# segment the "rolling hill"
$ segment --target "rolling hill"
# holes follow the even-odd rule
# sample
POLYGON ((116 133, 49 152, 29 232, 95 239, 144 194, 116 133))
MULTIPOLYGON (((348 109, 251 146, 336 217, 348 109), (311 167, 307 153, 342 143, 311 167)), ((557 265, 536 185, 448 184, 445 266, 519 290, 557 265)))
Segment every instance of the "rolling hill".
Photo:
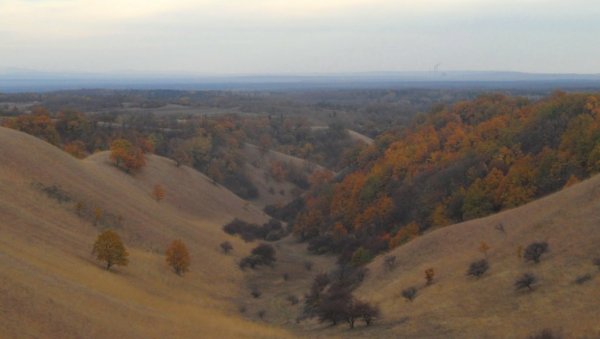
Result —
POLYGON ((0 127, 0 283, 0 337, 54 337, 59 338, 90 337, 153 338, 176 337, 287 337, 287 331, 243 320, 233 302, 242 291, 243 275, 237 267, 236 260, 250 252, 251 245, 225 235, 220 226, 236 216, 255 223, 268 219, 262 212, 190 168, 176 168, 169 159, 149 155, 147 166, 139 173, 129 176, 108 164, 108 153, 98 153, 84 160, 78 160, 52 146, 29 135, 0 127), (115 229, 122 237, 130 254, 130 265, 107 272, 91 256, 91 246, 98 232, 107 226, 115 229), (169 271, 164 259, 164 250, 172 239, 182 239, 188 245, 192 258, 190 273, 181 278, 169 271), (166 188, 166 198, 160 202, 153 200, 150 194, 155 183, 166 188), (219 243, 227 238, 234 244, 233 255, 220 254, 219 243), (100 211, 101 219, 95 225, 83 212, 100 211))
POLYGON ((592 261, 600 256, 600 175, 529 204, 488 217, 437 229, 388 253, 397 257, 397 267, 391 272, 385 271, 383 255, 369 265, 371 275, 356 292, 358 296, 379 304, 384 318, 375 328, 343 333, 361 336, 390 337, 499 338, 525 338, 546 328, 567 338, 600 338, 600 272, 592 261), (549 252, 543 255, 539 264, 527 263, 518 257, 519 246, 523 248, 534 241, 546 241, 549 245, 549 252), (479 279, 467 277, 466 272, 471 262, 485 257, 479 248, 482 241, 491 247, 486 255, 490 266, 489 271, 479 279), (526 272, 532 273, 540 280, 531 292, 517 292, 513 285, 516 279, 526 272), (402 289, 416 286, 418 291, 415 300, 410 303, 401 296, 402 289), (433 285, 425 286, 424 270, 434 268, 435 276, 433 285), (582 283, 575 283, 576 278, 588 275, 592 278, 582 283))
POLYGON ((361 324, 351 331, 345 324, 333 327, 312 321, 295 323, 302 306, 302 295, 308 291, 313 275, 333 268, 334 256, 311 256, 292 237, 276 242, 278 261, 274 269, 241 272, 235 263, 255 245, 224 234, 220 226, 236 216, 250 222, 264 222, 268 216, 201 174, 185 166, 178 168, 168 159, 150 155, 145 169, 130 176, 110 165, 106 151, 79 161, 47 143, 25 134, 0 127, 0 325, 0 337, 140 337, 151 338, 174 337, 283 337, 470 338, 523 338, 547 328, 570 338, 600 338, 598 311, 600 272, 592 261, 600 256, 600 175, 523 206, 484 218, 435 229, 385 254, 396 256, 396 266, 391 272, 384 268, 384 254, 366 266, 370 273, 355 295, 380 306, 383 317, 368 329, 361 324), (106 272, 91 254, 91 246, 99 230, 110 226, 122 236, 130 254, 130 265, 106 272), (190 272, 181 278, 171 272, 164 261, 164 249, 172 239, 184 239, 193 257, 190 272), (547 241, 550 249, 539 264, 525 263, 517 252, 534 241, 547 241), (487 257, 491 269, 478 280, 465 275, 470 262, 487 257), (515 291, 514 280, 527 271, 539 278, 532 291, 515 291), (166 199, 157 203, 150 194, 155 183, 166 187, 166 199), (411 285, 419 289, 412 303, 402 298, 402 291, 411 285), (225 239, 233 242, 233 254, 221 254, 218 244, 225 239), (96 224, 80 210, 101 210, 102 217, 96 224), (425 286, 424 272, 428 267, 436 270, 433 284, 425 286), (263 297, 254 300, 248 292, 258 285, 263 297), (291 295, 300 297, 300 304, 292 305, 285 299, 291 295), (482 241, 491 247, 486 255, 478 250, 482 241), (306 260, 315 264, 310 272, 304 268, 306 260), (580 284, 574 281, 589 274, 590 278, 580 284), (263 320, 258 314, 259 309, 267 313, 263 320), (247 309, 245 316, 238 312, 241 306, 247 309))

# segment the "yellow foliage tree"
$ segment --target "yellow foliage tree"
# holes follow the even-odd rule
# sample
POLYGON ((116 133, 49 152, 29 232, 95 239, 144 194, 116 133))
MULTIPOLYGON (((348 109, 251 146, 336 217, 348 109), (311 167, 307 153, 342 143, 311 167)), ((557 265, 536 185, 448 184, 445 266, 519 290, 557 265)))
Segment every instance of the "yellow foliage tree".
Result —
POLYGON ((92 253, 96 255, 97 260, 106 262, 106 269, 109 270, 114 265, 126 266, 128 263, 128 254, 118 234, 110 230, 106 230, 99 235, 94 244, 92 253))

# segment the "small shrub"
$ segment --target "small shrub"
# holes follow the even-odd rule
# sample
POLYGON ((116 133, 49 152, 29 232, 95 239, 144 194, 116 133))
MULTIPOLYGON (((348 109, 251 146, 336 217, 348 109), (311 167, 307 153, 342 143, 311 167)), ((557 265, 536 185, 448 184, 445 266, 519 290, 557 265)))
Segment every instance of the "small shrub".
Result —
POLYGON ((366 264, 372 260, 373 256, 371 252, 363 247, 359 247, 353 254, 351 259, 351 263, 355 266, 361 266, 366 264))
POLYGON ((592 275, 590 274, 579 275, 575 280, 575 283, 580 285, 583 284, 588 281, 592 279, 592 275))
POLYGON ((265 315, 266 315, 266 311, 264 310, 260 310, 257 314, 260 319, 264 319, 265 315))
POLYGON ((262 293, 258 288, 254 287, 251 291, 251 295, 255 298, 259 298, 262 294, 262 293))
POLYGON ((425 273, 426 285, 431 285, 433 282, 434 277, 435 273, 435 272, 433 268, 429 268, 427 269, 426 269, 424 273, 425 273))
POLYGON ((283 275, 283 279, 284 281, 288 281, 289 279, 289 275, 288 273, 284 273, 283 275))
POLYGON ((520 290, 526 288, 530 291, 533 289, 533 285, 537 282, 537 279, 533 274, 529 273, 525 273, 515 281, 515 286, 516 290, 520 290))
POLYGON ((299 303, 299 298, 297 296, 293 295, 289 295, 286 299, 288 300, 286 301, 289 301, 291 305, 295 305, 299 303))
POLYGON ((487 254, 490 248, 490 247, 487 243, 482 241, 480 244, 479 251, 483 253, 486 258, 487 258, 487 254))
POLYGON ((549 247, 547 242, 535 242, 528 245, 523 254, 523 256, 526 262, 528 261, 532 261, 539 264, 540 258, 543 254, 547 252, 549 247))
POLYGON ((528 339, 559 339, 562 337, 559 335, 554 333, 552 330, 548 329, 545 329, 541 331, 540 332, 529 336, 528 339))
POLYGON ((246 306, 240 306, 239 311, 239 312, 243 314, 246 313, 247 309, 246 306))
POLYGON ((386 271, 390 272, 395 268, 396 264, 396 256, 389 255, 384 258, 384 266, 386 270, 386 271))
POLYGON ((154 199, 158 202, 159 202, 164 199, 166 194, 165 190, 163 186, 159 184, 156 184, 153 189, 152 194, 151 194, 154 199))
POLYGON ((593 262, 595 266, 597 266, 600 271, 600 258, 596 258, 593 262))
POLYGON ((287 234, 281 223, 275 219, 271 219, 266 223, 261 226, 255 224, 251 224, 237 218, 222 227, 225 232, 231 235, 239 234, 244 241, 249 242, 257 239, 261 239, 269 241, 275 241, 280 239, 287 234))
POLYGON ((223 253, 228 254, 233 248, 233 247, 229 241, 225 241, 220 244, 220 247, 223 252, 223 253))
POLYGON ((304 266, 307 271, 311 271, 313 267, 313 263, 310 261, 305 261, 304 264, 304 266))
POLYGON ((402 296, 406 299, 411 302, 413 301, 417 294, 417 289, 414 287, 410 287, 405 289, 402 291, 402 296))
POLYGON ((479 278, 484 275, 487 270, 489 269, 489 265, 486 259, 482 259, 471 263, 467 272, 467 275, 472 276, 479 278))

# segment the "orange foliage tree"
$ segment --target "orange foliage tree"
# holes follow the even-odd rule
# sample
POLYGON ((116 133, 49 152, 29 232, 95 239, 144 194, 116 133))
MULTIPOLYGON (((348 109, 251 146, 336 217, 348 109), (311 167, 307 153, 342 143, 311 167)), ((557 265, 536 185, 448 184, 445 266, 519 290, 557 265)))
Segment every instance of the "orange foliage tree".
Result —
POLYGON ((153 186, 152 197, 158 202, 159 202, 164 199, 166 194, 165 190, 163 186, 159 184, 157 184, 153 186))
POLYGON ((189 270, 190 262, 190 256, 186 246, 181 240, 173 240, 169 246, 166 251, 166 260, 168 264, 174 271, 177 275, 181 275, 189 270))
POLYGON ((133 145, 128 141, 124 139, 115 139, 111 144, 111 150, 110 159, 114 162, 116 166, 123 169, 128 173, 132 171, 138 170, 145 165, 145 158, 143 153, 141 149, 133 145))

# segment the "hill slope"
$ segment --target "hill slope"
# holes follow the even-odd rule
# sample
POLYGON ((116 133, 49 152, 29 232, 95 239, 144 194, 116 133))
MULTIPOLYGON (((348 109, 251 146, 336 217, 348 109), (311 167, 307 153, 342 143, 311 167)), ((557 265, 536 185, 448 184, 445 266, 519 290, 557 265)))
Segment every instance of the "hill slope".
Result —
POLYGON ((243 276, 234 261, 249 252, 251 246, 225 235, 219 226, 236 216, 256 223, 266 220, 266 216, 225 189, 211 184, 207 178, 187 167, 176 168, 169 159, 150 155, 147 165, 140 173, 130 176, 107 164, 107 153, 97 154, 83 161, 75 159, 46 143, 28 135, 0 127, 0 265, 0 337, 193 337, 201 334, 210 337, 286 337, 287 333, 242 319, 231 301, 241 292, 243 276), (99 231, 109 225, 122 236, 130 254, 130 265, 107 273, 90 254, 92 244, 99 231), (170 241, 177 238, 185 240, 192 257, 191 271, 182 278, 170 272, 164 261, 164 250, 170 241), (166 187, 166 198, 158 204, 149 194, 156 183, 166 187), (226 238, 233 242, 233 255, 222 255, 217 245, 226 238), (90 218, 77 216, 100 210, 101 218, 96 227, 90 218), (71 201, 59 202, 55 197, 62 197, 71 201))
POLYGON ((384 317, 375 328, 348 332, 361 336, 398 337, 491 338, 506 337, 522 339, 547 327, 570 338, 600 338, 600 273, 592 262, 594 258, 600 258, 600 175, 552 195, 521 207, 491 216, 435 230, 389 253, 397 257, 397 267, 390 273, 383 268, 384 257, 380 256, 369 267, 371 274, 357 292, 358 296, 379 304, 384 317), (516 255, 520 245, 524 247, 535 241, 548 241, 550 252, 542 256, 540 264, 526 263, 516 255), (490 266, 489 271, 478 280, 465 276, 469 263, 485 257, 478 249, 482 241, 491 246, 487 255, 490 266), (524 272, 531 272, 540 280, 532 292, 517 292, 512 284, 524 272), (402 290, 413 285, 419 289, 414 302, 407 302, 401 295, 402 290), (424 271, 430 267, 435 269, 434 284, 425 287, 424 271), (573 281, 584 274, 591 274, 592 279, 579 285, 573 281), (504 232, 498 229, 499 224, 503 224, 504 232))

